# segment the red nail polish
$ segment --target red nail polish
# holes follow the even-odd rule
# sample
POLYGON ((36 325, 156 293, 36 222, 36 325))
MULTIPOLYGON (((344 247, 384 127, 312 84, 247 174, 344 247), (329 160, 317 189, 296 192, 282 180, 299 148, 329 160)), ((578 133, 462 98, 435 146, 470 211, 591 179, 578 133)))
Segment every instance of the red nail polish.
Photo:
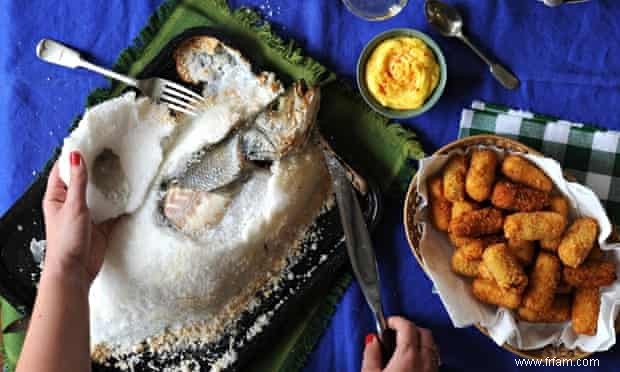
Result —
POLYGON ((70 153, 70 162, 72 166, 79 166, 81 161, 81 157, 79 153, 76 151, 74 151, 70 153))
POLYGON ((368 334, 367 334, 365 338, 365 345, 371 344, 370 343, 374 340, 376 336, 372 333, 368 334))

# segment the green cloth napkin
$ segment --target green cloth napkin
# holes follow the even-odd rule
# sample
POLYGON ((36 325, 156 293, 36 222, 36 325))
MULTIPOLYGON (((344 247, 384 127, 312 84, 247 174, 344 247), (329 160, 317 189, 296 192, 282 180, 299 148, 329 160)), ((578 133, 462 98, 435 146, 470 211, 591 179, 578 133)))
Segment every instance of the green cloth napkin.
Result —
MULTIPOLYGON (((201 26, 208 26, 232 36, 241 36, 254 42, 264 64, 280 76, 292 80, 304 79, 307 83, 322 85, 322 97, 319 123, 322 133, 332 141, 342 157, 355 165, 363 166, 362 173, 376 181, 385 192, 401 196, 415 171, 417 162, 424 154, 415 134, 371 111, 357 94, 325 67, 307 56, 291 41, 285 41, 274 33, 268 23, 262 20, 256 12, 246 8, 231 10, 225 0, 174 0, 165 2, 152 16, 132 46, 123 51, 114 66, 114 70, 134 76, 140 73, 170 40, 189 28, 201 26)), ((305 315, 292 319, 273 348, 255 363, 258 371, 292 371, 300 369, 321 334, 329 322, 330 317, 350 281, 350 274, 345 272, 333 283, 329 283, 307 299, 305 315)), ((88 98, 87 107, 118 95, 124 87, 113 82, 110 88, 95 90, 88 98)), ((17 356, 22 346, 7 343, 6 354, 17 356)))
POLYGON ((572 175, 581 183, 591 188, 600 198, 611 220, 616 226, 620 226, 620 132, 601 129, 579 123, 568 122, 554 117, 517 110, 504 106, 478 102, 474 102, 471 109, 464 109, 461 116, 459 137, 481 134, 495 134, 515 139, 557 160, 567 172, 572 175))
POLYGON ((15 368, 19 354, 23 345, 24 337, 23 332, 15 333, 4 333, 6 327, 16 320, 20 319, 23 316, 16 309, 3 299, 0 299, 0 318, 2 326, 3 336, 3 341, 2 350, 4 358, 4 365, 3 367, 5 371, 13 371, 15 368))

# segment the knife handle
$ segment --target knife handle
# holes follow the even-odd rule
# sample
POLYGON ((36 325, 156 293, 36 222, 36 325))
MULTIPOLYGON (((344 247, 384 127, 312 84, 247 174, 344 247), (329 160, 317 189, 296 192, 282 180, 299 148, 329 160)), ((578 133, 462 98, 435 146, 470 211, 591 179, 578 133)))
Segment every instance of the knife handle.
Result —
POLYGON ((396 334, 394 330, 389 328, 385 328, 380 337, 382 352, 383 366, 385 367, 388 363, 392 356, 395 350, 396 346, 396 334))

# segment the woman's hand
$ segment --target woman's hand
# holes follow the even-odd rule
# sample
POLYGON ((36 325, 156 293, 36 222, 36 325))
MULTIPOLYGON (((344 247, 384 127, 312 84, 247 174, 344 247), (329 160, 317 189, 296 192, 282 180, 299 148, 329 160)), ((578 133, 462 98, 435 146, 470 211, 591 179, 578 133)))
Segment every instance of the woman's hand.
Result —
POLYGON ((393 355, 384 370, 382 364, 381 346, 375 334, 369 334, 366 338, 366 344, 364 352, 361 372, 377 372, 381 371, 390 372, 437 372, 439 363, 439 353, 434 341, 431 333, 428 329, 417 327, 411 322, 404 318, 395 316, 388 318, 387 322, 389 327, 396 332, 396 347, 393 355))
POLYGON ((70 153, 71 171, 70 185, 68 189, 60 178, 57 162, 54 166, 49 177, 46 191, 43 202, 43 209, 46 229, 47 247, 44 270, 65 276, 75 276, 89 288, 92 282, 98 273, 102 265, 106 247, 110 224, 94 225, 91 221, 91 217, 86 201, 86 189, 88 177, 87 170, 79 152, 70 153))
POLYGON ((89 333, 89 316, 88 293, 91 283, 101 268, 107 243, 106 237, 109 226, 93 226, 86 202, 87 171, 79 153, 73 151, 70 155, 71 169, 70 184, 67 189, 59 176, 58 165, 54 165, 48 180, 47 188, 43 202, 43 209, 46 226, 47 246, 44 269, 40 281, 31 321, 17 367, 17 372, 38 371, 53 372, 76 371, 90 371, 91 367, 89 333))

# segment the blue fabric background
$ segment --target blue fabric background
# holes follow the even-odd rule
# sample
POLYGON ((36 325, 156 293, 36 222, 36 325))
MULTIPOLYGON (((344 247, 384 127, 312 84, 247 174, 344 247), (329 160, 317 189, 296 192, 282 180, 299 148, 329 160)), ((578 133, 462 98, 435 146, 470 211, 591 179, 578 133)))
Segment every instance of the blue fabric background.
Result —
MULTIPOLYGON (((522 84, 517 91, 506 91, 493 80, 482 63, 459 42, 430 33, 443 49, 447 59, 449 75, 444 96, 430 113, 406 122, 420 136, 427 154, 456 138, 461 109, 476 99, 505 104, 620 130, 620 3, 612 0, 595 0, 590 3, 551 9, 534 0, 450 1, 459 6, 465 16, 467 30, 472 38, 506 64, 520 77, 522 84)), ((41 37, 53 37, 88 52, 94 62, 110 66, 120 51, 130 44, 161 0, 96 0, 82 1, 60 0, 0 0, 0 175, 0 212, 4 213, 23 192, 63 138, 72 119, 81 111, 88 92, 107 83, 103 78, 85 71, 71 71, 39 62, 34 55, 35 44, 41 37)), ((445 371, 516 370, 513 356, 473 329, 454 329, 437 296, 431 293, 431 285, 409 252, 401 222, 401 206, 392 202, 375 239, 376 247, 384 280, 385 305, 389 314, 402 314, 433 331, 440 348, 445 371)), ((395 27, 410 27, 429 32, 423 16, 423 0, 413 0, 401 14, 389 21, 374 23, 357 19, 337 0, 258 0, 238 1, 232 5, 252 5, 261 10, 282 35, 298 40, 307 52, 343 76, 353 80, 356 60, 364 44, 379 32, 395 27)), ((359 371, 364 335, 374 329, 371 315, 362 298, 358 287, 355 283, 349 288, 332 321, 308 363, 307 371, 359 371)), ((601 371, 617 370, 620 363, 619 349, 598 354, 601 371)))

